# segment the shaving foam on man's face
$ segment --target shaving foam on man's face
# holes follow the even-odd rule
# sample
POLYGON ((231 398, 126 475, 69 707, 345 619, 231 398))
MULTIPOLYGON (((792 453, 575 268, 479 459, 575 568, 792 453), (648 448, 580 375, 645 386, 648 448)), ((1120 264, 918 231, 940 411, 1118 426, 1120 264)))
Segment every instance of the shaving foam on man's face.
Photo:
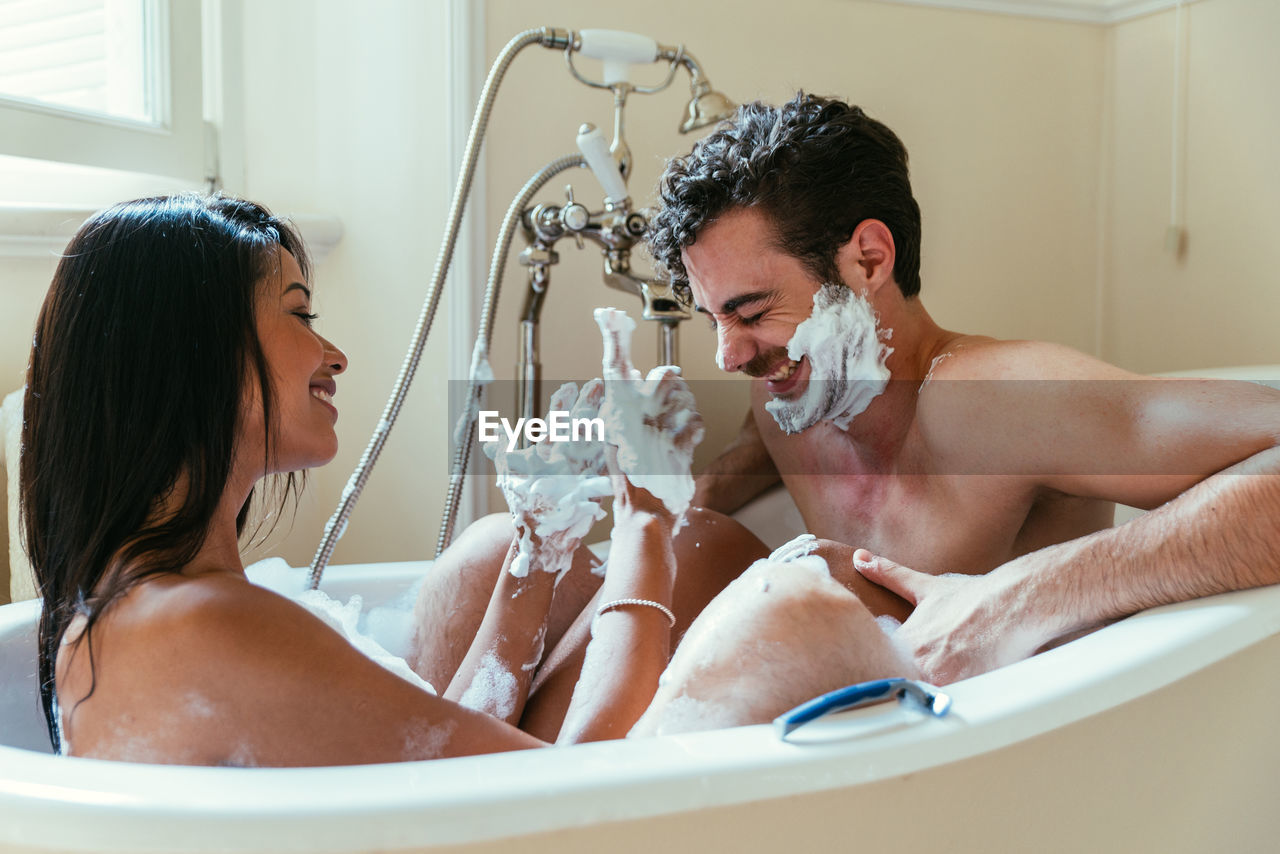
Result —
POLYGON ((794 364, 806 358, 809 365, 808 381, 802 389, 788 395, 775 396, 765 407, 785 433, 792 434, 805 430, 823 420, 830 420, 842 431, 884 390, 890 374, 885 361, 893 350, 882 343, 874 312, 866 299, 842 284, 826 283, 815 293, 810 317, 798 325, 787 346, 787 356, 794 364))

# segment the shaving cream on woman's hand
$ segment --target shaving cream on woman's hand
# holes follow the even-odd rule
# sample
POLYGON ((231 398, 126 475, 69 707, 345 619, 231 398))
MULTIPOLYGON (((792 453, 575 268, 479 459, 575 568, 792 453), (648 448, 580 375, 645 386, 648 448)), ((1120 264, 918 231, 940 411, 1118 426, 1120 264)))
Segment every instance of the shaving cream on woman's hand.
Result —
POLYGON ((630 345, 635 323, 624 311, 601 307, 593 313, 604 340, 603 370, 607 388, 600 414, 604 420, 606 440, 617 447, 617 461, 620 469, 635 486, 646 489, 662 502, 677 520, 682 520, 695 490, 691 469, 693 451, 704 435, 703 421, 696 408, 695 398, 676 366, 657 366, 644 380, 631 362, 630 345))
MULTIPOLYGON (((566 442, 544 441, 517 451, 508 451, 502 441, 484 444, 485 453, 494 461, 498 474, 498 481, 520 535, 518 551, 509 571, 517 577, 526 577, 531 567, 560 575, 570 568, 574 551, 593 523, 605 515, 599 503, 613 492, 606 472, 603 441, 580 439, 566 442)), ((565 411, 572 405, 571 419, 597 417, 605 393, 602 380, 594 379, 583 386, 581 393, 573 382, 563 384, 551 398, 552 411, 565 411)))

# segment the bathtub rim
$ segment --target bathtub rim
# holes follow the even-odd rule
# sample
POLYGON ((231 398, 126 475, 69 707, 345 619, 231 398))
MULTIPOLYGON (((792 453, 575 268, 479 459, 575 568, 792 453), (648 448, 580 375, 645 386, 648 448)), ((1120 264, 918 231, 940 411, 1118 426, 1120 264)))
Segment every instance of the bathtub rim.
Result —
MULTIPOLYGON (((1280 632, 1280 586, 1226 594, 1146 611, 1039 656, 947 687, 957 707, 955 716, 933 720, 893 706, 872 707, 813 724, 799 744, 780 743, 767 726, 457 759, 337 768, 285 769, 176 768, 58 757, 0 746, 0 843, 117 851, 208 850, 203 844, 174 845, 175 840, 216 840, 219 850, 351 850, 372 847, 394 848, 502 839, 570 827, 645 818, 861 785, 899 777, 1000 749, 1136 699, 1280 632), (849 737, 879 724, 885 727, 860 738, 849 737), (529 791, 528 779, 541 780, 539 791, 529 791)), ((338 592, 375 576, 409 579, 426 564, 334 566, 324 586, 338 592)), ((38 612, 37 602, 0 607, 0 633, 38 612)))

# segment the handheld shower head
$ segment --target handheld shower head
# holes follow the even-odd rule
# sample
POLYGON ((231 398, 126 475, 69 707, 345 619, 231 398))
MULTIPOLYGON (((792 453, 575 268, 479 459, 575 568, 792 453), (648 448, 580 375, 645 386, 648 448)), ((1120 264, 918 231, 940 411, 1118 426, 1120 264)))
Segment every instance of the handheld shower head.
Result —
POLYGON ((679 127, 680 133, 687 134, 714 124, 731 117, 736 109, 736 104, 719 91, 713 90, 705 80, 701 80, 693 86, 692 96, 688 104, 686 118, 679 127))
POLYGON ((671 82, 678 67, 684 67, 690 75, 691 98, 686 109, 686 117, 678 129, 684 135, 732 117, 737 105, 721 92, 712 89, 695 57, 681 46, 662 45, 649 38, 628 32, 592 29, 579 31, 550 30, 542 42, 546 47, 564 50, 566 62, 573 76, 588 86, 613 89, 620 105, 628 92, 652 94, 665 89, 671 82), (630 82, 630 66, 637 64, 645 64, 665 59, 671 65, 666 80, 655 86, 637 86, 630 82), (604 62, 604 82, 587 79, 574 67, 573 56, 575 52, 604 62))
POLYGON ((738 106, 722 93, 712 88, 710 83, 703 73, 701 66, 694 56, 680 48, 676 60, 687 69, 690 76, 691 97, 686 110, 686 117, 679 128, 680 133, 685 134, 710 126, 731 117, 738 106))

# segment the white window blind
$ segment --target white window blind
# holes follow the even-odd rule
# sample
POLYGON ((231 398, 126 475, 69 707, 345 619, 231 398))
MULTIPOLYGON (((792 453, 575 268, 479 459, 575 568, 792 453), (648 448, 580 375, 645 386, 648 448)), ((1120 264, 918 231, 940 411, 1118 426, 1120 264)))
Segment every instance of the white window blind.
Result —
POLYGON ((201 0, 0 0, 0 154, 176 177, 199 182, 211 174, 212 140, 206 140, 202 105, 201 0))

